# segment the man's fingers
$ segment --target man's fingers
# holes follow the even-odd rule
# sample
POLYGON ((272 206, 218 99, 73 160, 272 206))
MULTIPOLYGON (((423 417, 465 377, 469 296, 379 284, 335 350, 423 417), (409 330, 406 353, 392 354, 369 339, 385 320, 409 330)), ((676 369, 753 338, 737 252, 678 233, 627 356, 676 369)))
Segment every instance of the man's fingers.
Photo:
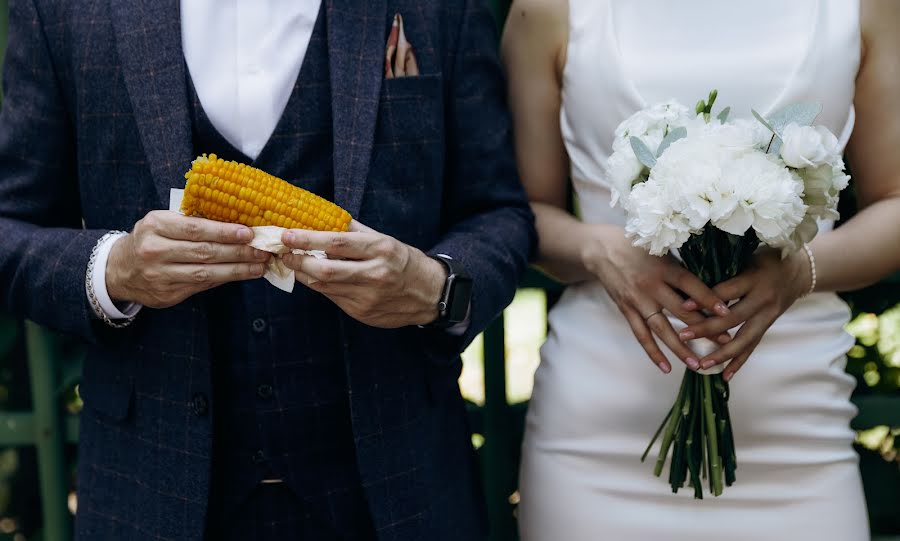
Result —
POLYGON ((158 235, 169 239, 200 242, 213 242, 227 244, 247 244, 253 239, 253 232, 246 226, 215 221, 194 217, 187 217, 171 211, 158 211, 147 215, 142 221, 158 235))
POLYGON ((269 253, 253 248, 248 245, 230 244, 223 244, 212 242, 196 242, 165 239, 160 241, 160 246, 170 254, 167 260, 177 263, 252 263, 257 262, 266 263, 272 257, 269 253))
POLYGON ((635 337, 650 359, 662 372, 667 374, 671 372, 671 366, 665 355, 660 349, 651 332, 645 323, 642 316, 632 309, 628 308, 622 310, 630 326, 635 337))
POLYGON ((364 233, 324 232, 296 229, 286 231, 281 238, 284 245, 292 249, 313 250, 320 250, 326 252, 330 258, 362 260, 374 258, 378 255, 374 249, 376 245, 383 237, 379 235, 364 233))
POLYGON ((194 283, 200 288, 236 281, 249 280, 262 277, 265 271, 265 265, 261 263, 222 263, 218 264, 196 264, 174 265, 170 267, 169 278, 172 282, 181 283, 194 283))
POLYGON ((680 272, 672 273, 667 281, 672 286, 680 290, 696 302, 701 307, 717 315, 723 316, 728 314, 729 310, 724 301, 711 289, 705 285, 702 281, 687 270, 681 269, 680 272))
POLYGON ((313 279, 325 283, 359 283, 365 281, 365 273, 371 266, 366 262, 346 260, 322 259, 304 255, 288 254, 283 257, 284 263, 290 268, 300 272, 313 279))
POLYGON ((373 233, 377 233, 377 231, 361 223, 354 219, 353 221, 352 219, 349 227, 349 231, 352 232, 373 233))

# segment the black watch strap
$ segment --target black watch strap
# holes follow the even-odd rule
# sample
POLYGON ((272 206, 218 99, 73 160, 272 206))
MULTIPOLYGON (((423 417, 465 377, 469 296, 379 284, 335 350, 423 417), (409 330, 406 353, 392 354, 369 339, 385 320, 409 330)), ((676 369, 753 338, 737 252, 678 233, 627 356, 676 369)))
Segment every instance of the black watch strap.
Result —
POLYGON ((464 321, 467 315, 471 298, 472 280, 466 274, 462 264, 446 255, 438 254, 439 255, 428 256, 442 264, 447 272, 445 281, 438 304, 438 318, 427 327, 448 328, 464 321))

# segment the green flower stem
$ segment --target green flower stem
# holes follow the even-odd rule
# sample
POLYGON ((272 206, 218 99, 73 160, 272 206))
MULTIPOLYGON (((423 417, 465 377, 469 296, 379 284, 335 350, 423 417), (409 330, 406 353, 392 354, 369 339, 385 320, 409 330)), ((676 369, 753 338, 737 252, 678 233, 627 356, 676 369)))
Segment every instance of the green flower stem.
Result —
POLYGON ((710 382, 711 376, 701 376, 703 385, 703 402, 706 436, 708 447, 708 457, 711 491, 714 496, 718 496, 723 492, 722 473, 722 465, 718 449, 718 435, 712 401, 712 392, 710 382))

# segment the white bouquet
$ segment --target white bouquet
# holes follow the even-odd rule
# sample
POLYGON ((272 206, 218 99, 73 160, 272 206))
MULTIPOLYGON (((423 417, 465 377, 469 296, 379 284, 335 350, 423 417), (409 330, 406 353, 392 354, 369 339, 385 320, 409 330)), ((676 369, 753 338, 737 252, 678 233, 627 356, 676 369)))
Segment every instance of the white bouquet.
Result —
MULTIPOLYGON (((849 184, 837 138, 824 127, 811 125, 822 109, 818 103, 800 103, 787 107, 767 119, 753 111, 754 119, 729 120, 730 107, 713 116, 712 109, 718 93, 714 90, 692 110, 672 100, 635 113, 617 128, 612 153, 606 165, 612 188, 612 205, 619 205, 626 211, 626 233, 633 243, 660 257, 674 250, 686 268, 711 287, 741 273, 760 244, 776 248, 786 254, 807 244, 817 233, 817 219, 837 219, 838 193, 849 184)), ((660 434, 664 435, 654 473, 659 477, 671 448, 670 484, 675 492, 689 481, 697 498, 703 498, 701 476, 708 475, 711 493, 717 496, 735 481, 736 458, 728 408, 728 383, 718 374, 703 374, 687 370, 675 404, 645 452, 642 461, 660 434)))

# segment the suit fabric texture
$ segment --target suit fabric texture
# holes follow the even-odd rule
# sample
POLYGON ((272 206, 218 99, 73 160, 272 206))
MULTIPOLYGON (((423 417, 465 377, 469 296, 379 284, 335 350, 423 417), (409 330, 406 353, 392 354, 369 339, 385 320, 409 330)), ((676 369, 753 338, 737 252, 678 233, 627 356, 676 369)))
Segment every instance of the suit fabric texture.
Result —
MULTIPOLYGON (((178 187, 194 155, 177 0, 14 0, 10 2, 10 35, 4 70, 4 99, 0 122, 0 274, 4 306, 17 315, 82 338, 89 344, 81 388, 84 404, 79 445, 77 539, 201 540, 208 508, 212 463, 214 393, 212 386, 209 298, 201 294, 167 310, 144 310, 128 330, 107 329, 93 316, 84 294, 84 273, 94 244, 109 229, 129 229, 150 211, 167 207, 169 187, 178 187)), ((462 337, 422 328, 372 329, 340 313, 320 323, 337 329, 336 357, 341 363, 359 479, 379 541, 479 539, 486 529, 463 403, 456 384, 460 352, 510 301, 535 241, 532 216, 516 175, 493 19, 481 0, 417 2, 410 0, 325 0, 325 15, 332 121, 334 199, 361 222, 430 253, 447 253, 462 262, 475 280, 469 329, 462 337), (383 81, 384 46, 393 13, 402 12, 423 76, 383 81)))
MULTIPOLYGON (((211 347, 213 439, 212 468, 206 536, 216 540, 274 539, 280 541, 300 539, 351 539, 363 541, 375 538, 356 464, 345 372, 340 350, 339 310, 327 298, 301 286, 289 295, 260 280, 223 285, 206 295, 211 347), (283 480, 292 496, 273 486, 256 486, 268 479, 283 480), (277 528, 258 528, 253 521, 282 524, 277 528), (279 497, 289 500, 292 504, 265 505, 279 497), (236 526, 235 517, 246 517, 244 528, 236 526), (273 509, 261 516, 257 512, 268 507, 273 509)), ((298 78, 277 127, 256 161, 246 156, 225 140, 209 119, 188 75, 194 153, 216 153, 219 157, 251 164, 330 200, 333 196, 332 127, 324 8, 317 21, 298 78)))

